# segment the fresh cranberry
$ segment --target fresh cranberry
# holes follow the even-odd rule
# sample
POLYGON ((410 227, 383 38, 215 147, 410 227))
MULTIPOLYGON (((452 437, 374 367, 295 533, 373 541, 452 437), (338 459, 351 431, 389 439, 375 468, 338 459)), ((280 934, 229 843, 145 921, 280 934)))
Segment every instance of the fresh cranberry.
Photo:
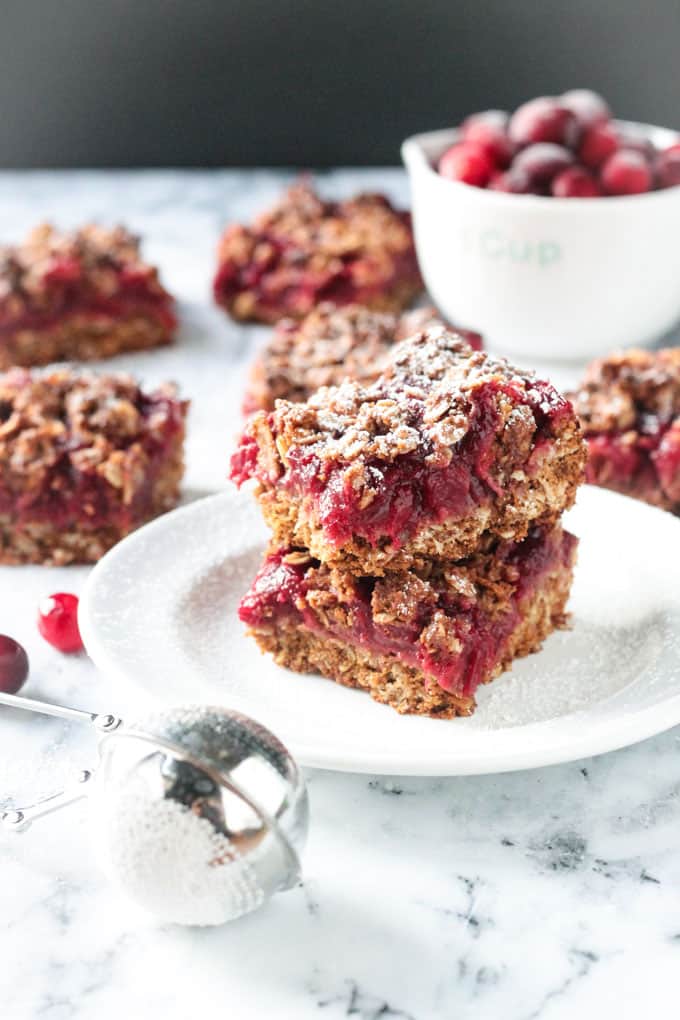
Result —
POLYGON ((504 168, 508 166, 512 158, 515 147, 506 134, 509 115, 503 111, 495 110, 490 110, 482 113, 473 114, 464 121, 460 129, 460 137, 463 142, 471 142, 481 147, 487 154, 496 166, 504 168))
POLYGON ((578 157, 581 162, 591 169, 597 169, 618 149, 620 144, 618 131, 612 123, 604 123, 594 125, 585 131, 578 148, 578 157))
POLYGON ((605 191, 611 195, 629 195, 647 192, 653 187, 653 180, 651 168, 645 157, 638 152, 626 149, 621 149, 610 156, 601 170, 601 182, 605 191))
POLYGON ((482 188, 486 187, 494 171, 494 164, 484 149, 473 143, 464 142, 455 145, 445 152, 440 160, 438 168, 441 175, 449 179, 459 181, 482 188))
POLYGON ((508 128, 510 139, 518 145, 525 146, 535 143, 546 142, 569 146, 575 142, 578 131, 578 123, 574 113, 553 97, 539 97, 520 106, 511 117, 508 128))
POLYGON ((648 138, 633 127, 623 126, 618 129, 619 148, 624 148, 628 150, 635 151, 644 156, 647 160, 651 161, 655 158, 656 151, 654 146, 648 138))
POLYGON ((11 694, 16 694, 22 687, 28 675, 29 669, 28 657, 23 647, 11 637, 4 635, 0 635, 0 692, 11 694))
POLYGON ((535 193, 530 180, 526 172, 513 166, 507 170, 497 173, 493 176, 489 185, 489 189, 496 191, 515 194, 528 194, 535 193))
POLYGON ((656 162, 656 169, 658 184, 660 188, 666 188, 680 185, 680 143, 676 143, 663 151, 658 156, 656 162))
POLYGON ((611 111, 604 98, 594 91, 586 89, 576 89, 565 92, 559 99, 560 104, 573 112, 581 129, 586 129, 605 122, 611 118, 611 111))
POLYGON ((552 182, 551 192, 554 197, 563 198, 584 198, 601 196, 602 191, 598 183, 590 171, 580 166, 570 166, 557 175, 552 182))
POLYGON ((38 629, 43 638, 59 650, 67 653, 80 651, 84 646, 80 635, 77 616, 78 608, 78 598, 74 595, 66 593, 57 593, 43 600, 40 605, 38 619, 38 629))
POLYGON ((511 170, 526 174, 531 186, 549 184, 554 177, 572 164, 574 160, 572 153, 564 147, 556 144, 548 143, 538 143, 529 146, 521 151, 514 159, 511 170))
POLYGON ((474 113, 465 118, 460 127, 461 138, 466 139, 470 129, 481 124, 501 130, 506 131, 510 119, 509 115, 506 111, 494 109, 474 113))

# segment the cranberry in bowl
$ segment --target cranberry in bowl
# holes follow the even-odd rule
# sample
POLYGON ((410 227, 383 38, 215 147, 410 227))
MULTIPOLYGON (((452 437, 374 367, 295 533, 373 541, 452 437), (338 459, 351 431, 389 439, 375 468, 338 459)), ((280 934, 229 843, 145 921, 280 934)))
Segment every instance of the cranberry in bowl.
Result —
POLYGON ((448 320, 474 324, 486 335, 490 349, 534 359, 582 360, 605 354, 615 347, 652 344, 680 319, 680 186, 680 135, 666 128, 611 119, 605 102, 598 106, 583 89, 553 100, 543 97, 525 104, 511 115, 492 110, 469 118, 460 127, 412 136, 403 143, 402 155, 410 177, 415 237, 421 270, 431 296, 448 320))

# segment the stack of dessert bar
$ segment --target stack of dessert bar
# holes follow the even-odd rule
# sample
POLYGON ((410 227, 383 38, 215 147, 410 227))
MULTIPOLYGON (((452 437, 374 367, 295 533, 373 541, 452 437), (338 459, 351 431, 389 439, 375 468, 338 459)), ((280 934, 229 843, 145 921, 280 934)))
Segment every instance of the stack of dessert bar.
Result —
POLYGON ((248 422, 231 465, 236 484, 255 478, 259 503, 273 537, 263 565, 240 606, 240 615, 261 648, 283 665, 301 671, 319 672, 343 685, 362 688, 400 712, 446 717, 472 713, 476 687, 500 674, 516 658, 537 650, 546 636, 564 622, 577 540, 560 526, 561 514, 571 505, 584 471, 585 447, 573 408, 551 385, 472 348, 458 334, 433 325, 394 345, 382 375, 368 385, 354 380, 321 389, 301 403, 278 400, 273 411, 259 411, 248 422))

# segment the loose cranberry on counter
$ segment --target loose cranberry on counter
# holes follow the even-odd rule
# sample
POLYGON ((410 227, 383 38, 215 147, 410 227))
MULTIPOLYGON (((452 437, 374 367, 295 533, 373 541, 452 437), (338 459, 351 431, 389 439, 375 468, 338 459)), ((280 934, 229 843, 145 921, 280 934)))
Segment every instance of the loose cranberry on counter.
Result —
POLYGON ((512 141, 522 146, 540 142, 547 142, 569 146, 575 142, 578 131, 578 122, 573 112, 560 104, 559 100, 551 97, 539 97, 520 106, 511 117, 508 127, 508 133, 512 141))
POLYGON ((611 195, 627 195, 645 193, 653 188, 653 177, 650 165, 643 155, 633 150, 621 149, 610 156, 601 170, 600 177, 604 190, 611 195))
POLYGON ((75 595, 66 593, 57 593, 46 598, 40 603, 38 618, 38 629, 43 638, 60 651, 67 653, 80 651, 84 646, 80 635, 77 618, 78 606, 78 599, 75 595))
POLYGON ((570 166, 560 173, 552 180, 551 192, 554 197, 563 198, 582 198, 597 197, 602 195, 602 190, 591 172, 581 166, 570 166))
POLYGON ((494 164, 485 150, 474 143, 462 142, 448 149, 441 158, 438 167, 440 174, 448 179, 460 181, 468 184, 483 188, 488 184, 495 169, 494 164))
POLYGON ((595 125, 585 131, 577 151, 578 159, 590 169, 598 169, 619 147, 619 133, 612 123, 604 123, 595 125))
POLYGON ((520 173, 524 173, 528 178, 531 186, 549 184, 556 175, 574 163, 574 158, 571 152, 563 146, 550 143, 538 143, 529 146, 521 151, 514 159, 511 170, 520 173))
POLYGON ((507 125, 510 117, 506 112, 497 110, 490 110, 469 116, 460 127, 460 135, 463 142, 471 142, 481 147, 488 155, 496 167, 504 168, 508 166, 513 156, 515 147, 507 135, 507 125))
POLYGON ((565 92, 559 99, 560 104, 573 112, 579 125, 582 130, 607 121, 611 118, 611 111, 605 99, 594 91, 586 89, 576 89, 565 92))
POLYGON ((16 694, 22 687, 28 675, 29 669, 28 657, 23 647, 11 637, 4 635, 0 635, 0 692, 11 694, 16 694))
POLYGON ((680 185, 680 143, 676 143, 665 150, 658 155, 655 168, 659 187, 664 188, 680 185))

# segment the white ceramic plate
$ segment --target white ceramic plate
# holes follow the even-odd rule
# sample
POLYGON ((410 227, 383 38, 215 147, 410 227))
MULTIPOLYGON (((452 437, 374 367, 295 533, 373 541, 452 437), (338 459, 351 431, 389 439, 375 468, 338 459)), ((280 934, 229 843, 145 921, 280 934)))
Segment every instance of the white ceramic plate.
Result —
POLYGON ((541 766, 597 754, 635 742, 680 723, 680 520, 643 504, 586 486, 565 522, 582 540, 571 603, 572 629, 551 636, 540 653, 517 662, 510 672, 478 692, 478 710, 470 719, 442 720, 401 716, 361 692, 342 687, 318 676, 300 676, 275 665, 245 636, 235 611, 259 564, 267 534, 251 496, 230 491, 186 506, 139 530, 111 551, 92 571, 81 602, 81 627, 88 652, 100 668, 132 682, 146 694, 165 702, 211 702, 241 709, 274 730, 303 765, 342 770, 407 775, 476 774, 541 766))

